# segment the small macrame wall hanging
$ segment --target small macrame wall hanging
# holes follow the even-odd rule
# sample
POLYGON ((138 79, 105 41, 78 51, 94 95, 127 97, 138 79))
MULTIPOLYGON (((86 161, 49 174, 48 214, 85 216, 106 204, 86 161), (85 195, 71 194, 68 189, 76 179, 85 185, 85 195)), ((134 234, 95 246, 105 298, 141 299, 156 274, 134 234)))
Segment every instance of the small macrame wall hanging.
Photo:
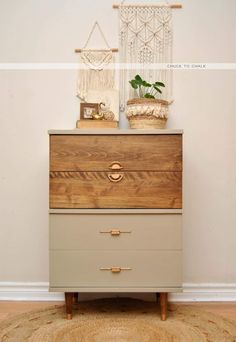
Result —
POLYGON ((118 52, 118 48, 111 48, 108 43, 102 30, 98 22, 95 22, 89 35, 85 46, 81 49, 77 49, 74 51, 80 53, 80 64, 81 66, 79 70, 77 84, 77 95, 83 102, 93 102, 104 103, 107 109, 112 110, 115 116, 115 119, 118 119, 119 111, 119 95, 118 90, 115 89, 115 83, 114 52, 118 52), (88 45, 96 27, 98 29, 105 44, 105 48, 99 49, 89 48, 88 45))
POLYGON ((119 23, 120 45, 119 49, 120 53, 120 63, 125 63, 125 65, 132 65, 132 69, 124 68, 120 71, 120 109, 124 111, 127 99, 132 98, 134 94, 129 84, 129 80, 133 79, 135 75, 140 74, 140 76, 151 83, 158 81, 164 82, 165 86, 161 98, 167 100, 171 100, 172 94, 172 71, 163 69, 158 67, 157 63, 168 63, 172 62, 172 6, 167 4, 161 5, 137 4, 127 5, 123 2, 119 5, 114 5, 113 8, 119 8, 119 23))

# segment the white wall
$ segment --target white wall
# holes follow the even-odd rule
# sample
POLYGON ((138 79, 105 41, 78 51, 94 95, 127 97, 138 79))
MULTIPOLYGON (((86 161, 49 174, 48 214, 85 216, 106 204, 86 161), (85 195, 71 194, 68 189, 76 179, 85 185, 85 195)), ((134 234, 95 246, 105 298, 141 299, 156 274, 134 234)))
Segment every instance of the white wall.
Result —
MULTIPOLYGON (((0 225, 0 282, 48 282, 48 143, 47 130, 53 128, 73 128, 78 115, 78 101, 75 96, 76 78, 76 70, 28 70, 6 71, 0 70, 0 225)), ((169 128, 184 128, 184 201, 185 205, 184 226, 184 283, 236 283, 236 211, 234 207, 236 200, 236 159, 235 155, 236 139, 235 131, 236 123, 235 104, 236 70, 179 70, 174 73, 174 100, 169 121, 169 128)), ((99 20, 112 47, 118 46, 118 12, 112 9, 113 0, 98 1, 86 0, 27 0, 23 1, 9 0, 0 2, 0 63, 21 62, 78 62, 78 57, 73 52, 74 48, 82 46, 94 21, 99 20)), ((236 62, 236 46, 235 41, 236 23, 235 19, 236 7, 235 0, 182 1, 183 10, 174 10, 174 62, 202 62, 211 63, 236 62)), ((121 126, 126 128, 126 119, 122 117, 121 126)))

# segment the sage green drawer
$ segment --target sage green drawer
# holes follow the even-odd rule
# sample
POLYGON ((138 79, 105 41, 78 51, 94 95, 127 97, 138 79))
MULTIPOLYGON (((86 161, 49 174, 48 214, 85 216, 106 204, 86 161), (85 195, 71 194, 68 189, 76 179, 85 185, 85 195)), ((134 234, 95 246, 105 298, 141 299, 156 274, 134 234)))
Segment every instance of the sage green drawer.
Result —
POLYGON ((182 278, 181 270, 182 266, 181 255, 181 251, 166 251, 76 251, 50 251, 50 288, 60 287, 64 288, 87 287, 154 287, 180 287, 182 278), (126 268, 118 273, 114 273, 110 270, 104 270, 114 267, 126 268), (103 270, 100 268, 106 268, 103 270))
POLYGON ((129 249, 147 249, 149 250, 182 249, 182 233, 181 229, 182 221, 182 216, 179 214, 89 214, 50 214, 50 250, 79 250, 90 249, 115 250, 120 249, 124 250, 129 249))

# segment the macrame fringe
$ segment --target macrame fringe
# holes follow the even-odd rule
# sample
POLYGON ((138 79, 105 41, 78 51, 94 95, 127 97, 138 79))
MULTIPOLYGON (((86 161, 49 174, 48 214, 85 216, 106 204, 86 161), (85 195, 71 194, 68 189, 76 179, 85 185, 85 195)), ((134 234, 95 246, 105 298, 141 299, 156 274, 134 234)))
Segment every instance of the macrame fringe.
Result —
POLYGON ((95 69, 84 69, 79 71, 78 80, 77 94, 80 99, 85 100, 86 100, 86 97, 89 90, 101 90, 114 89, 115 84, 114 83, 114 70, 112 69, 97 70, 95 69))

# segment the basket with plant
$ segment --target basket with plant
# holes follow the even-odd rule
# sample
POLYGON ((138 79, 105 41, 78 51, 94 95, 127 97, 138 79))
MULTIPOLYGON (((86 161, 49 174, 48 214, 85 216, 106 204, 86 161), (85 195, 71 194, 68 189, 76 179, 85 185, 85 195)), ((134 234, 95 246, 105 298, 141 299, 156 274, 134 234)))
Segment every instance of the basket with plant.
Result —
POLYGON ((168 101, 162 100, 157 97, 162 93, 161 87, 165 87, 164 83, 158 81, 152 84, 142 79, 140 75, 136 75, 135 78, 130 81, 129 82, 132 88, 135 90, 136 96, 135 98, 128 100, 127 104, 126 115, 129 121, 131 128, 138 128, 142 129, 151 128, 165 128, 168 115, 168 101))

